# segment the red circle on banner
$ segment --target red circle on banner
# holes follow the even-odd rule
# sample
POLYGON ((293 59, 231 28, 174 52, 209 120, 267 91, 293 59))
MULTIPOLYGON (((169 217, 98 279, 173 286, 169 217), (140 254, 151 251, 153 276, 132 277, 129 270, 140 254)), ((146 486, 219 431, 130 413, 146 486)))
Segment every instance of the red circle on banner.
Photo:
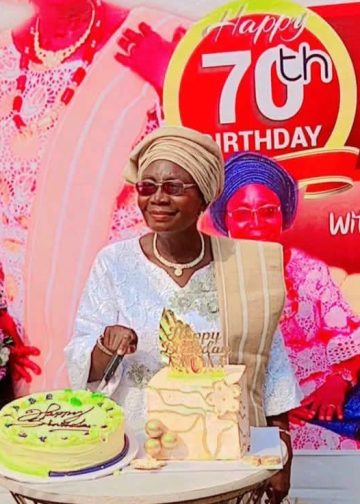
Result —
POLYGON ((339 111, 340 89, 337 71, 326 48, 316 36, 305 28, 299 35, 293 27, 282 31, 262 33, 256 32, 237 33, 240 29, 244 30, 259 26, 263 15, 251 14, 241 17, 241 24, 234 20, 227 26, 210 32, 193 51, 185 67, 181 80, 179 99, 179 106, 182 124, 212 135, 220 145, 225 157, 236 151, 247 150, 260 151, 269 155, 275 155, 324 146, 333 131, 339 111), (307 77, 309 83, 301 83, 307 77), (223 92, 223 105, 221 100, 223 92))

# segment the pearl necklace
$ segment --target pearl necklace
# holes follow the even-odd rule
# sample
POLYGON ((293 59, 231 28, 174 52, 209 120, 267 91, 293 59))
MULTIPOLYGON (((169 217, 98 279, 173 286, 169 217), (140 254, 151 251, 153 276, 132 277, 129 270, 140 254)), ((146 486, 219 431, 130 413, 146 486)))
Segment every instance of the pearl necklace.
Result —
POLYGON ((92 11, 90 22, 87 28, 81 37, 73 44, 63 49, 58 50, 54 51, 45 49, 40 46, 39 23, 39 18, 37 18, 35 27, 34 38, 34 51, 37 57, 43 64, 47 68, 54 68, 60 65, 64 61, 77 51, 85 42, 89 36, 93 27, 95 19, 96 10, 93 2, 90 2, 92 11))
POLYGON ((156 258, 160 263, 167 267, 174 269, 174 274, 178 277, 182 276, 184 269, 188 269, 194 267, 200 263, 203 259, 205 254, 205 242, 202 234, 200 232, 199 234, 201 242, 201 250, 199 256, 192 261, 187 263, 174 263, 169 261, 162 256, 159 252, 157 248, 157 240, 158 236, 157 233, 154 233, 153 242, 153 251, 156 258))

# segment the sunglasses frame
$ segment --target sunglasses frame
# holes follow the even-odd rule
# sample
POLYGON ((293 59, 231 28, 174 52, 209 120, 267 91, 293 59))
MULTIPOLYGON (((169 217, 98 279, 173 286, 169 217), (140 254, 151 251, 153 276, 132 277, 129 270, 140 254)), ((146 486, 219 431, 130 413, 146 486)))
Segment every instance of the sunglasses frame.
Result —
MULTIPOLYGON (((236 214, 238 210, 242 210, 247 212, 251 218, 256 214, 259 219, 259 211, 268 209, 272 209, 276 210, 276 213, 281 212, 281 205, 263 205, 263 206, 253 209, 245 207, 240 207, 232 211, 227 212, 230 217, 236 219, 236 214)), ((270 218, 270 216, 268 217, 264 217, 263 215, 262 219, 270 218)))
POLYGON ((185 193, 186 189, 198 186, 194 183, 185 183, 181 181, 174 181, 168 180, 170 181, 157 182, 149 180, 141 180, 135 184, 136 190, 140 196, 150 196, 155 195, 159 188, 166 194, 170 196, 180 196, 185 193), (147 194, 142 194, 139 188, 140 184, 145 182, 150 185, 152 185, 155 190, 147 194), (166 190, 166 184, 168 184, 176 186, 181 187, 180 191, 176 193, 173 193, 166 190))

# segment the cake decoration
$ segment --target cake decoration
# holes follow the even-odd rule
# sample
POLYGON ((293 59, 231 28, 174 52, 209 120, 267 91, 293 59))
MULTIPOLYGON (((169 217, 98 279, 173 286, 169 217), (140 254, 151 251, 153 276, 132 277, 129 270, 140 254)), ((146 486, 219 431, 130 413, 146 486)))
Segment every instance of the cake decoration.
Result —
POLYGON ((178 438, 175 432, 168 431, 164 425, 158 420, 149 420, 145 425, 145 430, 149 437, 144 444, 144 448, 147 454, 151 457, 155 458, 160 454, 162 449, 170 450, 176 447, 178 443, 178 438))
POLYGON ((150 457, 147 458, 135 459, 131 461, 130 466, 135 469, 142 470, 156 470, 161 468, 165 466, 166 462, 158 460, 154 458, 150 457))
POLYGON ((261 465, 261 460, 260 456, 254 455, 244 455, 242 459, 242 461, 246 463, 255 467, 257 467, 261 465))
POLYGON ((272 455, 263 455, 260 457, 261 465, 268 466, 280 465, 282 461, 280 456, 272 455))
POLYGON ((154 438, 160 438, 163 434, 165 431, 165 429, 162 423, 158 420, 151 420, 153 421, 148 421, 145 426, 145 430, 149 437, 154 438))
POLYGON ((201 372, 205 367, 205 362, 202 353, 201 345, 196 335, 189 325, 177 319, 171 310, 164 310, 160 324, 160 332, 161 354, 164 362, 176 370, 195 373, 201 372))
POLYGON ((178 442, 178 438, 176 433, 174 432, 169 431, 165 433, 164 433, 162 437, 161 438, 161 446, 166 449, 170 450, 175 448, 177 446, 178 442))
POLYGON ((161 450, 161 444, 159 440, 160 439, 156 439, 150 438, 145 441, 144 447, 147 454, 152 457, 155 457, 160 454, 161 450))
POLYGON ((239 398, 241 393, 241 389, 239 385, 235 384, 230 385, 223 381, 217 381, 212 384, 212 390, 206 398, 208 404, 214 407, 216 414, 220 417, 224 416, 227 412, 238 412, 240 407, 239 398))
POLYGON ((246 379, 244 366, 226 364, 229 354, 227 348, 216 363, 209 353, 203 354, 199 338, 190 325, 181 320, 170 310, 164 310, 161 318, 159 335, 162 359, 166 366, 153 376, 148 383, 147 392, 148 420, 145 429, 151 440, 146 440, 145 449, 148 454, 160 460, 230 460, 239 459, 248 451, 250 436, 246 379))
POLYGON ((242 460, 244 462, 250 465, 257 467, 261 466, 268 467, 281 466, 282 462, 282 460, 280 456, 276 455, 245 455, 242 460))

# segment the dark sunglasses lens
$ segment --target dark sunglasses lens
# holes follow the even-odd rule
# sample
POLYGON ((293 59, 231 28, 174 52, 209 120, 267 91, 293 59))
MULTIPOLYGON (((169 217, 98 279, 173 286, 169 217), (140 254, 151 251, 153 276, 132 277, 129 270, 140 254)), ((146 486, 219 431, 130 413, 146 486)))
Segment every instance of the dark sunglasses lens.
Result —
POLYGON ((264 219, 269 219, 275 217, 279 212, 279 211, 278 207, 272 206, 268 206, 270 207, 264 207, 259 209, 259 217, 266 218, 264 219))
POLYGON ((184 187, 182 183, 176 182, 164 182, 162 187, 164 192, 169 195, 173 195, 174 196, 183 194, 184 190, 184 187))
POLYGON ((139 195, 144 196, 148 196, 153 194, 157 191, 157 187, 154 183, 150 182, 139 182, 137 183, 136 184, 136 188, 139 195))

